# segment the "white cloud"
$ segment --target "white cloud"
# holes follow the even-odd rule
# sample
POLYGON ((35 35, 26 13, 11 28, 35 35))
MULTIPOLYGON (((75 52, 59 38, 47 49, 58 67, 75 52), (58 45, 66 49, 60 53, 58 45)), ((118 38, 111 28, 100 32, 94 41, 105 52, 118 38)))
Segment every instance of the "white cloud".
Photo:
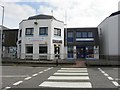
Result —
MULTIPOLYGON (((38 12, 42 14, 47 14, 51 15, 51 10, 53 10, 53 14, 56 19, 60 20, 65 21, 65 11, 67 14, 67 23, 68 27, 95 27, 104 19, 112 13, 118 10, 118 1, 120 0, 30 0, 28 1, 35 2, 44 2, 48 4, 49 5, 40 5, 38 12)), ((11 2, 13 3, 4 3, 6 11, 4 12, 6 13, 5 18, 5 25, 11 27, 18 27, 19 22, 24 19, 29 17, 30 16, 35 14, 35 9, 27 5, 19 5, 15 3, 11 2)), ((27 1, 29 0, 24 0, 24 2, 27 1)), ((1 8, 0 11, 2 10, 1 8)), ((1 12, 0 14, 1 16, 1 12)))
POLYGON ((40 6, 40 11, 43 11, 43 13, 51 14, 50 13, 49 10, 50 11, 52 8, 51 7, 56 7, 52 9, 55 11, 54 12, 54 17, 56 17, 58 19, 65 21, 65 11, 67 11, 67 21, 68 27, 87 27, 85 26, 89 27, 92 26, 96 27, 100 22, 112 13, 116 11, 117 11, 118 5, 118 0, 46 0, 45 2, 49 3, 50 7, 47 6, 43 6, 42 9, 40 6), (49 13, 46 13, 48 12, 49 12, 49 13))
MULTIPOLYGON (((35 15, 35 10, 31 7, 27 5, 19 5, 15 3, 8 2, 6 3, 2 3, 0 4, 4 5, 5 9, 4 8, 5 12, 4 21, 4 25, 11 28, 18 28, 19 27, 19 23, 24 19, 27 19, 29 16, 34 15, 35 15)), ((2 13, 2 9, 0 9, 0 22, 2 17, 2 15, 1 17, 2 13)))

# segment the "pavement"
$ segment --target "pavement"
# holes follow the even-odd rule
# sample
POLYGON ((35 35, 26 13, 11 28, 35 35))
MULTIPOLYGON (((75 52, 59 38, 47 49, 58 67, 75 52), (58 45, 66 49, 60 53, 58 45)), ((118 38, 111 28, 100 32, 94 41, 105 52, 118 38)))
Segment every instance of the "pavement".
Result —
MULTIPOLYGON (((14 90, 14 88, 17 88, 16 90, 20 90, 18 88, 21 88, 21 90, 29 90, 31 87, 31 90, 38 89, 46 90, 50 90, 52 87, 52 90, 58 88, 56 89, 65 90, 85 90, 99 88, 105 89, 108 90, 108 88, 111 90, 111 89, 118 90, 118 87, 120 87, 120 77, 118 77, 120 73, 119 72, 120 68, 116 67, 89 67, 91 68, 86 67, 82 68, 70 67, 65 67, 61 66, 55 67, 37 67, 19 66, 2 66, 2 75, 0 75, 0 76, 2 79, 2 89, 0 90, 14 90)), ((100 90, 102 89, 98 89, 100 90)))
POLYGON ((82 60, 84 59, 72 60, 68 59, 62 60, 61 59, 55 60, 29 60, 15 59, 4 58, 3 60, 2 58, 2 65, 16 65, 31 66, 56 66, 61 65, 65 66, 68 65, 66 66, 71 65, 74 67, 79 67, 94 66, 120 66, 120 61, 118 60, 107 60, 103 59, 95 60, 97 59, 92 59, 88 60, 90 59, 84 60, 86 59, 82 60))
POLYGON ((53 66, 64 65, 62 66, 71 65, 75 65, 76 64, 75 60, 60 60, 62 59, 54 60, 29 60, 15 59, 11 59, 7 58, 9 59, 2 59, 2 64, 3 66, 14 65, 19 66, 17 65, 28 66, 53 66))

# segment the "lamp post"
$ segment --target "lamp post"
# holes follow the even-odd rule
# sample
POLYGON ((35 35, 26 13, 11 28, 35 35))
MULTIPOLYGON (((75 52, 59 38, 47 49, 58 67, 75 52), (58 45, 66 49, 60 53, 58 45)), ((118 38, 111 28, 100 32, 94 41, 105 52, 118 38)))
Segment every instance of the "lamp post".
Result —
POLYGON ((0 38, 0 60, 2 60, 2 38, 3 28, 4 16, 4 6, 0 5, 0 8, 1 6, 3 10, 2 15, 2 24, 0 30, 1 28, 0 32, 1 30, 0 35, 1 33, 0 38))

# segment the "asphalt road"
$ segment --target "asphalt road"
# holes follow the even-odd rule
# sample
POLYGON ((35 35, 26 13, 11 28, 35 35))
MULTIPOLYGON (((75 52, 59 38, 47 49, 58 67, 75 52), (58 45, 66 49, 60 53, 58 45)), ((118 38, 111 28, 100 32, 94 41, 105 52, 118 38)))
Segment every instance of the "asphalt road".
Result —
POLYGON ((0 76, 2 79, 2 90, 5 90, 13 88, 48 88, 72 88, 76 89, 81 88, 116 88, 120 87, 120 82, 119 84, 120 77, 118 77, 118 74, 119 68, 111 67, 103 67, 85 68, 73 68, 55 67, 34 67, 16 66, 3 66, 2 69, 2 75, 0 75, 0 76))

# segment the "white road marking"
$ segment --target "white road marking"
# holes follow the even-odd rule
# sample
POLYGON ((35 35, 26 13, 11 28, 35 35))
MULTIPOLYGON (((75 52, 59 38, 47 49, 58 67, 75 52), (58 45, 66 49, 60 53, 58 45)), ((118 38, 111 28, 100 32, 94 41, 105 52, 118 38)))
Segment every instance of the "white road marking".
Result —
POLYGON ((105 73, 104 75, 108 77, 109 75, 105 73))
POLYGON ((19 77, 28 77, 28 75, 3 75, 5 76, 0 76, 1 77, 9 77, 7 78, 12 77, 10 78, 19 77))
POLYGON ((88 73, 55 73, 52 75, 88 75, 88 73))
POLYGON ((23 80, 28 80, 32 78, 33 77, 28 77, 23 80))
POLYGON ((10 89, 12 87, 5 87, 5 89, 10 89))
POLYGON ((113 80, 113 78, 111 77, 106 77, 110 80, 113 80))
POLYGON ((118 83, 119 82, 113 81, 111 82, 116 86, 120 86, 118 83))
POLYGON ((97 68, 100 70, 102 68, 97 68))
POLYGON ((39 74, 34 74, 31 76, 37 76, 39 74))
POLYGON ((119 78, 114 79, 118 81, 119 80, 120 80, 119 78))
POLYGON ((50 80, 89 80, 89 77, 87 76, 51 76, 47 79, 50 80))
POLYGON ((54 82, 46 81, 44 82, 38 86, 45 87, 53 87, 66 88, 92 88, 92 86, 90 82, 54 82))
POLYGON ((103 72, 102 70, 101 73, 105 74, 104 70, 103 72))
POLYGON ((87 70, 58 70, 58 72, 87 72, 87 70))
POLYGON ((43 73, 43 71, 42 71, 38 73, 43 73))
POLYGON ((14 85, 18 85, 24 81, 19 81, 13 84, 14 85))
POLYGON ((48 71, 46 68, 44 71, 48 71))
POLYGON ((67 70, 86 70, 88 68, 60 68, 64 70, 64 69, 67 70))

